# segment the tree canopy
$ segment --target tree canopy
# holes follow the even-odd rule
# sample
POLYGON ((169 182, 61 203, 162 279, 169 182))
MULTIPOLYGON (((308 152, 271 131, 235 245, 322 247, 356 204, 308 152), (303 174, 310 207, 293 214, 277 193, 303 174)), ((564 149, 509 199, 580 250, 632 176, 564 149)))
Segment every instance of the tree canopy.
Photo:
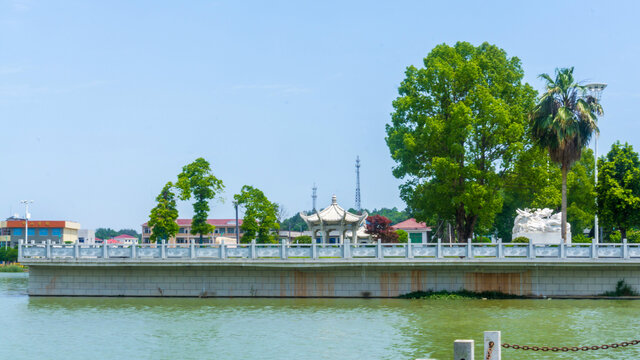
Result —
POLYGON ((633 151, 632 145, 615 142, 607 155, 598 162, 599 169, 597 190, 598 202, 598 213, 603 225, 611 230, 619 230, 622 238, 627 238, 627 230, 640 225, 640 160, 637 152, 633 151))
POLYGON ((398 236, 400 235, 391 228, 391 221, 387 218, 383 216, 379 215, 376 215, 367 217, 366 222, 366 233, 371 235, 375 240, 379 240, 384 243, 393 243, 398 242, 398 236))
POLYGON ((248 185, 244 185, 239 194, 234 195, 234 200, 240 206, 244 207, 244 213, 242 227, 243 235, 240 242, 246 243, 250 242, 255 238, 257 243, 273 243, 277 242, 280 225, 277 221, 278 212, 278 208, 277 204, 270 202, 261 190, 248 185))
POLYGON ((148 225, 152 232, 149 239, 153 243, 164 240, 168 240, 176 235, 179 230, 179 226, 176 222, 178 216, 178 212, 176 205, 175 195, 172 191, 173 184, 169 181, 163 188, 161 192, 156 198, 157 204, 151 211, 148 223, 148 225))
POLYGON ((454 223, 458 239, 463 242, 472 237, 475 230, 490 231, 496 214, 502 209, 501 187, 505 176, 516 157, 523 149, 528 122, 527 115, 534 104, 536 93, 528 84, 522 83, 523 71, 518 57, 508 57, 505 51, 486 42, 477 47, 465 42, 459 42, 452 46, 444 44, 437 46, 424 58, 424 68, 408 67, 399 89, 399 96, 393 103, 392 123, 387 125, 387 145, 396 164, 392 174, 405 181, 401 186, 401 196, 408 206, 411 213, 420 221, 446 220, 454 223))
POLYGON ((198 158, 193 162, 183 167, 182 171, 178 176, 178 180, 175 187, 180 190, 180 200, 189 200, 193 195, 194 199, 193 207, 194 213, 191 226, 191 234, 200 234, 200 242, 202 243, 204 234, 212 233, 215 227, 207 223, 208 215, 210 210, 209 201, 215 198, 216 195, 224 189, 223 181, 213 175, 209 162, 202 158, 198 158))

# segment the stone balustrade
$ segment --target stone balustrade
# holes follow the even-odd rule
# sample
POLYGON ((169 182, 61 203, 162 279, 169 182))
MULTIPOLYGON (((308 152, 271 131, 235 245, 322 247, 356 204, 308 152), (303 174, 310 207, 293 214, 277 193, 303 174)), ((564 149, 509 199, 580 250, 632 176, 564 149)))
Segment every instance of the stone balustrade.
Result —
POLYGON ((19 262, 70 260, 81 262, 133 260, 143 262, 147 260, 161 261, 166 260, 174 260, 187 261, 191 260, 216 262, 222 260, 272 260, 291 261, 358 260, 381 261, 385 260, 428 261, 473 261, 477 262, 485 260, 495 262, 517 260, 524 261, 536 259, 545 259, 563 261, 601 260, 605 261, 614 259, 631 262, 640 262, 640 244, 616 243, 583 243, 552 245, 513 243, 470 243, 384 244, 379 242, 374 244, 289 244, 284 242, 277 244, 229 244, 225 245, 197 244, 181 244, 89 245, 75 244, 71 245, 20 243, 19 248, 19 262))

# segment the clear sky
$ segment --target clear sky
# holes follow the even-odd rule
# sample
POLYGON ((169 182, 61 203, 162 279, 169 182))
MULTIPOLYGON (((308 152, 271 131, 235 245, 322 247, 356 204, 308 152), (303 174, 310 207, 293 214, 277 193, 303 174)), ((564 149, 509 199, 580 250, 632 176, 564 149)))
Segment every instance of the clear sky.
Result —
MULTIPOLYGON (((419 65, 434 45, 465 40, 477 45, 487 40, 522 60, 527 82, 541 90, 538 74, 573 65, 578 80, 608 82, 602 101, 606 114, 601 123, 600 152, 608 149, 615 140, 627 141, 640 151, 638 114, 634 110, 640 100, 640 31, 638 2, 576 1, 433 2, 279 1, 66 1, 0 0, 0 217, 24 211, 18 200, 33 199, 32 218, 77 220, 85 227, 138 228, 147 218, 155 197, 167 181, 174 181, 182 166, 201 156, 207 159, 227 187, 222 200, 212 203, 211 218, 233 217, 232 196, 246 183, 262 189, 271 200, 282 204, 290 214, 310 208, 312 183, 318 183, 318 206, 327 206, 333 193, 344 207, 354 207, 356 155, 361 157, 362 205, 367 208, 403 207, 384 138, 397 88, 408 65, 419 65)), ((191 217, 190 204, 180 203, 180 217, 191 217)))

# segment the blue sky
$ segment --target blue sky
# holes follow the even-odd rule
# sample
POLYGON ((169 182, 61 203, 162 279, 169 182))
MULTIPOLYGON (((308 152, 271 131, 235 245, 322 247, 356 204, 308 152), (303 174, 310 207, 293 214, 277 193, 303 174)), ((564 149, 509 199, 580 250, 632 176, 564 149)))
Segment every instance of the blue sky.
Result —
MULTIPOLYGON (((399 181, 390 174, 393 164, 383 138, 397 89, 407 65, 419 65, 434 45, 459 41, 494 43, 522 60, 526 81, 541 90, 540 72, 552 73, 556 67, 575 66, 578 80, 608 82, 602 101, 606 114, 601 123, 601 153, 617 140, 628 141, 640 151, 638 115, 633 111, 640 98, 638 63, 640 52, 640 33, 637 18, 640 8, 635 2, 574 1, 498 2, 417 2, 271 1, 266 2, 208 1, 64 1, 0 0, 0 159, 3 171, 0 177, 0 218, 23 210, 18 200, 33 199, 33 219, 64 219, 80 221, 84 227, 139 228, 153 206, 155 197, 167 181, 174 181, 182 166, 201 156, 210 161, 214 172, 227 186, 221 199, 212 203, 211 217, 233 217, 232 197, 245 183, 262 189, 271 200, 282 204, 290 215, 311 207, 311 186, 317 182, 320 207, 328 204, 333 193, 344 207, 354 206, 356 154, 362 159, 362 203, 366 208, 405 207, 398 195, 399 181)), ((180 217, 191 217, 190 204, 180 203, 180 217)))

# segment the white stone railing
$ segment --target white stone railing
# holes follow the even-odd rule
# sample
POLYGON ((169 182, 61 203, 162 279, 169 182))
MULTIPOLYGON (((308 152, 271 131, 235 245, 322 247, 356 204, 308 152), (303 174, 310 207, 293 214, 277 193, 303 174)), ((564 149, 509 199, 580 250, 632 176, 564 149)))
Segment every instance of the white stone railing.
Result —
POLYGON ((311 260, 334 259, 374 259, 449 260, 453 259, 466 260, 492 260, 535 259, 623 259, 640 261, 640 244, 616 243, 590 243, 550 245, 539 245, 519 243, 470 243, 386 244, 381 243, 373 244, 288 244, 284 242, 277 244, 232 244, 222 245, 200 244, 180 244, 90 245, 75 244, 71 245, 22 243, 19 246, 19 261, 32 260, 65 260, 74 259, 79 261, 100 259, 163 260, 181 259, 186 260, 213 260, 244 259, 249 260, 272 259, 307 259, 311 260))

